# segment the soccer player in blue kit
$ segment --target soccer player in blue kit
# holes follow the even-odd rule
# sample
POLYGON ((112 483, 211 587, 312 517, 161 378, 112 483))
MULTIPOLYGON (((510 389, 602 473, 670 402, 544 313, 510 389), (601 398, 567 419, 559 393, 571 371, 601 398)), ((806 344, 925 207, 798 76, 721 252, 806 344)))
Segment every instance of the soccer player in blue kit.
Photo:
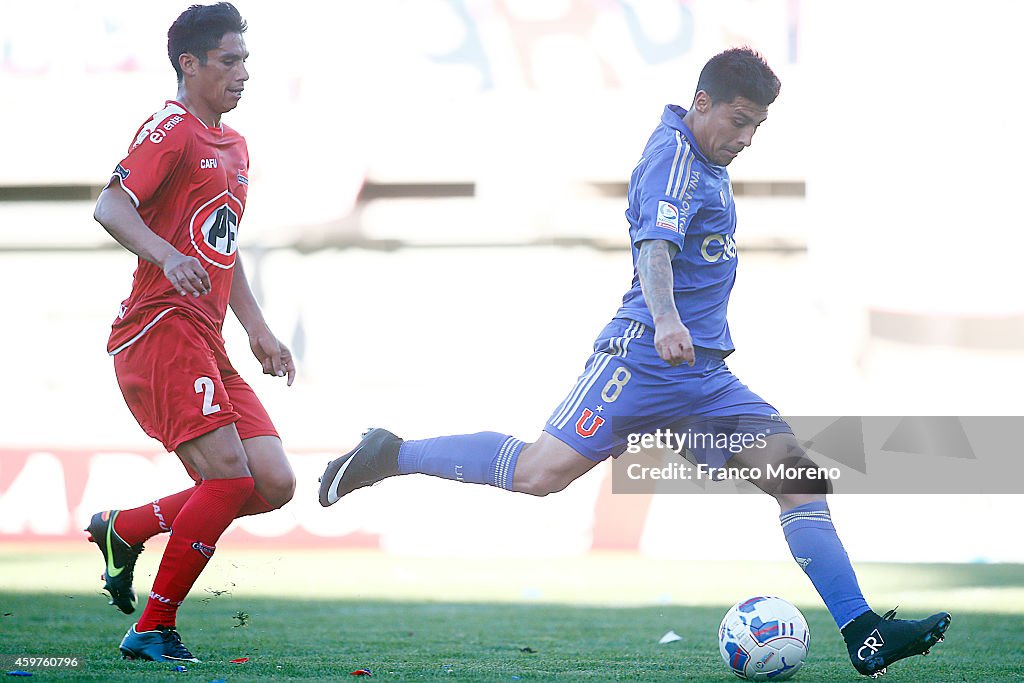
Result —
MULTIPOLYGON (((330 463, 320 480, 319 499, 325 508, 352 491, 399 474, 420 473, 541 496, 560 491, 605 458, 619 456, 626 449, 625 421, 635 433, 660 429, 666 415, 713 423, 719 431, 758 437, 758 447, 725 455, 731 468, 782 463, 799 468, 814 467, 777 410, 735 378, 723 360, 734 350, 725 313, 737 269, 736 214, 727 166, 750 142, 780 90, 780 81, 756 51, 739 47, 714 56, 702 70, 690 109, 668 104, 630 178, 627 215, 635 268, 633 281, 617 314, 599 336, 582 375, 532 444, 495 432, 405 441, 383 429, 370 429, 355 449, 330 463)), ((793 556, 814 585, 842 633, 855 669, 864 675, 877 675, 895 661, 930 650, 949 626, 950 614, 941 612, 921 620, 895 619, 895 609, 881 616, 871 610, 861 592, 853 568, 829 517, 826 482, 805 480, 795 486, 765 479, 752 481, 779 502, 781 524, 793 556)))

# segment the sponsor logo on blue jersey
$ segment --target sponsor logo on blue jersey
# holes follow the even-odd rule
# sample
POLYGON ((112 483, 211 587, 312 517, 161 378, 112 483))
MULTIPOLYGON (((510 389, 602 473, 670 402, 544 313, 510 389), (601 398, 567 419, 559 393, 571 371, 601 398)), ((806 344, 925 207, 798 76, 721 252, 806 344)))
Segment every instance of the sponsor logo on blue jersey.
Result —
POLYGON ((679 230, 679 211, 675 206, 668 202, 663 200, 658 203, 656 222, 657 227, 669 229, 678 232, 679 230))
POLYGON ((711 234, 706 236, 701 245, 700 252, 704 260, 710 263, 730 260, 736 257, 737 249, 735 241, 732 235, 711 234))

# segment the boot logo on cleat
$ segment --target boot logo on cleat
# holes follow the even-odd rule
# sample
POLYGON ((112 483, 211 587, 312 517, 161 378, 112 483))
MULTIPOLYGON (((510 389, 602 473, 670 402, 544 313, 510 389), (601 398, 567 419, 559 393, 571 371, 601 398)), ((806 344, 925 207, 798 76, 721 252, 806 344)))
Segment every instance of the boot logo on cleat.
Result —
POLYGON ((865 640, 863 645, 857 651, 858 658, 862 661, 866 660, 868 656, 872 656, 876 654, 881 647, 885 645, 884 641, 879 633, 878 629, 874 629, 871 633, 865 640), (864 651, 869 649, 869 655, 865 656, 864 651))
POLYGON ((331 505, 341 498, 337 493, 338 487, 347 469, 361 449, 362 445, 354 451, 346 462, 342 464, 332 481, 331 486, 327 493, 327 500, 331 505))
POLYGON ((114 556, 111 539, 111 535, 113 534, 113 525, 112 523, 108 525, 106 537, 107 559, 107 576, 112 578, 119 576, 125 568, 123 567, 116 567, 114 561, 114 556))

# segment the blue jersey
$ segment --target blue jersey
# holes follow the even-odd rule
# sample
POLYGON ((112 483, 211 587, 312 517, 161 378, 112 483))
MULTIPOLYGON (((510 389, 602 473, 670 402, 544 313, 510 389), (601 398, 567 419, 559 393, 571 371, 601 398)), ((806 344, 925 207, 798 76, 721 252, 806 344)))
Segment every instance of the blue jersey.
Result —
POLYGON ((683 121, 686 109, 668 104, 630 179, 626 217, 629 223, 634 269, 632 285, 615 317, 638 321, 653 328, 653 320, 643 296, 636 268, 640 242, 647 240, 667 240, 680 248, 672 262, 675 303, 683 323, 689 329, 694 345, 725 354, 734 350, 726 317, 729 298, 736 277, 737 253, 735 240, 736 214, 729 175, 725 167, 712 164, 700 151, 692 134, 683 121))

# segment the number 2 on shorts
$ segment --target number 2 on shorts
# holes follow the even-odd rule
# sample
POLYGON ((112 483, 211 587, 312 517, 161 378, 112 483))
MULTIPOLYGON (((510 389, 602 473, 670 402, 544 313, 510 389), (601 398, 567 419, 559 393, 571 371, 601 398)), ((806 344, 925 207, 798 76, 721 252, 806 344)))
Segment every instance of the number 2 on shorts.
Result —
POLYGON ((204 376, 196 379, 194 384, 195 394, 204 393, 202 413, 205 416, 218 412, 221 408, 219 404, 212 404, 214 392, 214 383, 210 378, 204 376))

